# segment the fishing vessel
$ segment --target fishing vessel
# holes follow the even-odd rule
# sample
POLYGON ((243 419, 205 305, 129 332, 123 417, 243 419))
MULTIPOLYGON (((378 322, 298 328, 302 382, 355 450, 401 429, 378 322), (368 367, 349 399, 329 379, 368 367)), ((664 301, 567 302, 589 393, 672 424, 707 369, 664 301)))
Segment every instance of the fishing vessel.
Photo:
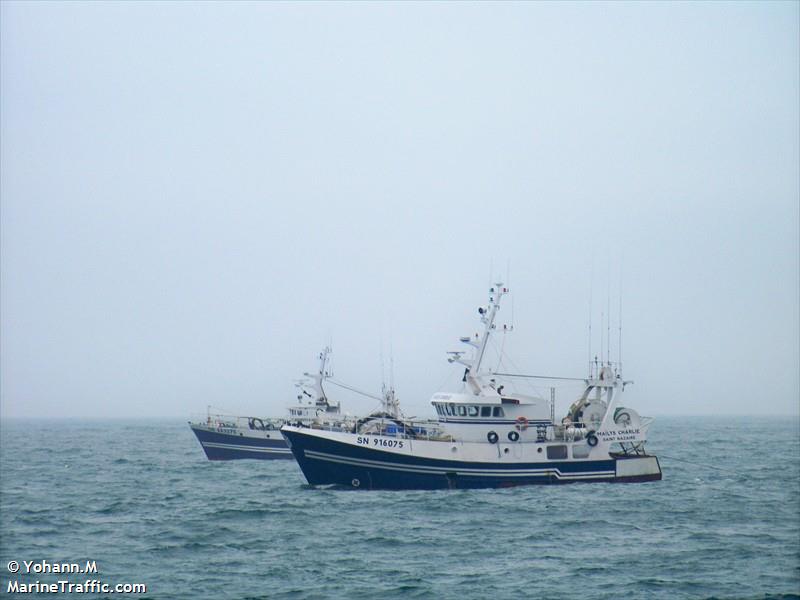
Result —
MULTIPOLYGON (((473 349, 469 359, 464 352, 451 352, 448 361, 465 366, 461 389, 450 393, 435 393, 430 401, 438 416, 438 427, 404 421, 401 427, 384 416, 357 423, 350 431, 306 427, 301 424, 285 424, 280 430, 310 485, 336 485, 366 489, 423 489, 504 487, 528 484, 554 484, 578 482, 640 482, 661 480, 662 474, 658 458, 645 452, 646 432, 653 421, 622 405, 622 393, 631 382, 622 379, 621 364, 594 360, 588 378, 580 378, 582 391, 561 421, 555 421, 554 399, 509 391, 515 378, 541 376, 495 372, 487 366, 486 346, 498 330, 495 323, 501 300, 509 289, 499 282, 490 289, 489 303, 478 310, 484 331, 460 340, 473 349)), ((505 326, 500 331, 508 332, 513 329, 505 326)))
POLYGON ((189 421, 189 426, 196 436, 209 460, 258 459, 291 459, 292 455, 280 431, 280 427, 288 423, 305 426, 324 426, 330 430, 351 429, 354 422, 353 417, 342 413, 339 401, 328 398, 322 384, 330 378, 329 365, 331 349, 327 346, 319 355, 319 366, 316 373, 304 373, 305 378, 295 383, 298 389, 297 402, 288 408, 288 417, 278 418, 254 417, 212 414, 210 408, 204 420, 189 421))

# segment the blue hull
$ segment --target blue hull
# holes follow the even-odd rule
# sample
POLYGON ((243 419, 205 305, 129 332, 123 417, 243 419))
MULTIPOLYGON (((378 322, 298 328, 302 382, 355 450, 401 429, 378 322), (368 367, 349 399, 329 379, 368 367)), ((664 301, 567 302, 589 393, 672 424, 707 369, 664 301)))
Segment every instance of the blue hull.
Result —
POLYGON ((309 484, 314 485, 340 485, 354 488, 377 489, 463 489, 511 487, 520 485, 573 483, 581 481, 606 482, 630 482, 660 480, 662 474, 620 478, 616 476, 616 459, 596 461, 563 461, 528 463, 499 463, 479 464, 462 461, 441 460, 398 454, 349 444, 284 429, 283 433, 309 484))
POLYGON ((291 459, 292 455, 285 441, 279 431, 270 431, 271 439, 249 437, 244 435, 223 433, 189 425, 199 441, 209 460, 260 459, 260 460, 291 459))

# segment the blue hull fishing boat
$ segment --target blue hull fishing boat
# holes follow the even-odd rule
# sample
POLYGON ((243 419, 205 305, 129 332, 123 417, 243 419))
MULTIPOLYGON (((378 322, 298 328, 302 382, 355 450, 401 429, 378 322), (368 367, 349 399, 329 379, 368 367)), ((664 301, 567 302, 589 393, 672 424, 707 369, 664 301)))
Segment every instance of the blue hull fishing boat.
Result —
POLYGON ((304 373, 305 378, 295 384, 298 388, 297 404, 288 408, 288 418, 269 418, 234 416, 221 414, 212 414, 210 408, 205 419, 189 422, 189 426, 197 438, 209 460, 260 459, 291 459, 292 455, 280 431, 281 425, 290 424, 324 426, 336 430, 349 425, 352 418, 342 413, 338 402, 328 398, 322 386, 322 382, 330 378, 328 367, 331 349, 327 346, 319 355, 320 365, 316 374, 304 373))
MULTIPOLYGON (((531 484, 551 484, 596 481, 615 482, 642 482, 662 479, 657 456, 611 455, 605 460, 543 460, 532 462, 517 460, 498 461, 497 453, 484 461, 476 461, 474 455, 462 460, 432 457, 433 451, 420 440, 406 443, 409 453, 395 452, 370 447, 370 442, 380 438, 371 437, 363 446, 346 439, 338 440, 310 431, 299 432, 285 427, 283 432, 309 484, 314 485, 336 484, 348 487, 374 489, 457 489, 517 486, 531 484)), ((460 448, 455 446, 454 455, 460 448)))
POLYGON ((209 460, 260 459, 291 459, 292 455, 279 429, 286 421, 210 414, 205 422, 190 422, 189 424, 209 460))
MULTIPOLYGON (((582 379, 583 392, 559 423, 554 419, 554 392, 549 399, 508 391, 514 378, 539 376, 493 372, 485 367, 485 353, 489 340, 496 330, 495 321, 502 297, 509 290, 498 283, 490 291, 490 304, 479 309, 484 333, 460 339, 473 348, 472 358, 465 358, 462 351, 451 353, 450 361, 464 365, 463 388, 455 393, 436 393, 431 401, 438 415, 438 424, 397 421, 396 417, 377 416, 358 421, 351 431, 304 427, 300 424, 283 425, 281 432, 310 485, 336 485, 366 489, 426 489, 503 487, 531 484, 554 484, 580 482, 640 482, 660 480, 662 476, 658 458, 645 452, 646 433, 652 421, 621 405, 621 396, 628 382, 622 379, 619 363, 593 361, 589 378, 582 379)), ((514 329, 504 326, 503 333, 514 329)))

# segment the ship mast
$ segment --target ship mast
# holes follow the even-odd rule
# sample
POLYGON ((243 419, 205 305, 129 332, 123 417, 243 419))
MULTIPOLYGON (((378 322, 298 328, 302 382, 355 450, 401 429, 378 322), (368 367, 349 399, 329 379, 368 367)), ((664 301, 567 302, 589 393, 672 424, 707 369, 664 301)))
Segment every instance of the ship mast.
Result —
POLYGON ((314 374, 307 372, 303 374, 314 382, 311 386, 315 392, 315 397, 314 401, 317 406, 338 406, 338 401, 329 401, 322 386, 323 380, 330 378, 331 375, 327 368, 330 358, 331 348, 327 345, 319 355, 319 365, 318 372, 314 374))
POLYGON ((482 335, 476 334, 474 339, 469 337, 461 337, 460 341, 475 348, 475 354, 473 359, 467 359, 462 356, 464 352, 450 352, 449 362, 456 362, 466 367, 464 381, 475 395, 480 395, 484 387, 481 381, 481 376, 490 373, 481 369, 491 333, 495 328, 495 319, 500 306, 500 298, 508 292, 508 288, 500 282, 495 284, 490 289, 489 305, 477 308, 484 327, 482 335))

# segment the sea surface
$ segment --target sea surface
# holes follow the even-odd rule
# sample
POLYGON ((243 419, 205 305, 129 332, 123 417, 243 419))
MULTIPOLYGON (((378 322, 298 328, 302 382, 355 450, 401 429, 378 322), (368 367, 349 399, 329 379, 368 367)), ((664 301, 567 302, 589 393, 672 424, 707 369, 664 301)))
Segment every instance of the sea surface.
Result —
POLYGON ((649 449, 660 456, 664 481, 621 485, 596 483, 469 491, 354 491, 309 488, 294 461, 254 461, 208 462, 185 421, 4 421, 0 432, 0 597, 28 596, 8 592, 8 583, 99 580, 107 584, 145 583, 145 595, 49 594, 54 597, 261 599, 316 598, 426 598, 463 600, 473 598, 627 598, 800 598, 800 420, 792 418, 663 418, 653 424, 649 449), (44 561, 51 563, 96 561, 98 574, 10 574, 8 561, 44 561))

